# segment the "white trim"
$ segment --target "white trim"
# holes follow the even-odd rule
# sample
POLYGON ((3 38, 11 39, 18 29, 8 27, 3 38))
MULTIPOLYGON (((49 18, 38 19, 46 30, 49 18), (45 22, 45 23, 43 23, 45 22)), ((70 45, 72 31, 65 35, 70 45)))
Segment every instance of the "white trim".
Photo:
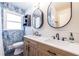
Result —
MULTIPOLYGON (((7 22, 6 24, 7 20, 7 16, 6 13, 9 13, 20 16, 21 17, 23 17, 23 15, 15 12, 16 11, 14 11, 7 9, 2 10, 4 11, 4 18, 3 16, 4 20, 3 22, 5 23, 3 23, 4 29, 2 30, 8 30, 7 27, 7 22)), ((21 18, 21 22, 22 24, 22 20, 21 18)), ((19 23, 20 23, 20 22, 19 21, 19 23)))

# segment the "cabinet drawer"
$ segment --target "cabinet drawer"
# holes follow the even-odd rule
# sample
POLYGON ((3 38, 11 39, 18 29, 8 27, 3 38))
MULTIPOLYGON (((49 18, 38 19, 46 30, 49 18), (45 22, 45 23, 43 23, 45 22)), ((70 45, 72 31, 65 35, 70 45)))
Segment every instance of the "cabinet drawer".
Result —
POLYGON ((42 43, 38 43, 38 47, 41 48, 42 52, 43 50, 45 54, 49 56, 56 56, 56 51, 55 53, 54 48, 51 48, 51 47, 47 45, 42 43))
POLYGON ((75 56, 75 55, 66 51, 59 49, 55 47, 54 47, 41 43, 40 42, 38 46, 40 46, 38 47, 48 52, 49 55, 53 55, 60 56, 75 56))
POLYGON ((69 52, 59 49, 55 48, 55 52, 56 52, 58 56, 74 56, 76 55, 69 52))

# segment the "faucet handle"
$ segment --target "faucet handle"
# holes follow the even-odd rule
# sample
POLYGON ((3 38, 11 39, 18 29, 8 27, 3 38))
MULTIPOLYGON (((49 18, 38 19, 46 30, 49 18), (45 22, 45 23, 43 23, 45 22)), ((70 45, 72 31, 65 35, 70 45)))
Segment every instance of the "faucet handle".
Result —
POLYGON ((55 36, 50 36, 54 38, 52 39, 55 39, 55 36))
POLYGON ((64 37, 63 36, 62 41, 66 41, 64 40, 68 38, 64 37))
POLYGON ((73 34, 74 33, 70 32, 70 35, 73 36, 73 34))

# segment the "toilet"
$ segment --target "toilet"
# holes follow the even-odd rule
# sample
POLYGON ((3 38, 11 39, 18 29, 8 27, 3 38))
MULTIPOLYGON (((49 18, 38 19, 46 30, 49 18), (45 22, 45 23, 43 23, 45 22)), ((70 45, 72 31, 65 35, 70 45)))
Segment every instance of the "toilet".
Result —
POLYGON ((22 40, 21 42, 17 42, 9 46, 9 49, 15 49, 14 54, 14 55, 18 55, 22 53, 23 52, 23 48, 24 42, 22 40))

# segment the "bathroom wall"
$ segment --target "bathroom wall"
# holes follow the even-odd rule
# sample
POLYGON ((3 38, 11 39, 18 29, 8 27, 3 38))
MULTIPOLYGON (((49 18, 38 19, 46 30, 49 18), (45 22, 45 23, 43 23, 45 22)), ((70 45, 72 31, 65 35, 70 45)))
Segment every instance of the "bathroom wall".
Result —
POLYGON ((1 21, 2 23, 1 16, 1 5, 0 8, 0 56, 3 55, 4 55, 3 43, 2 36, 2 25, 1 21))
MULTIPOLYGON (((43 11, 44 15, 44 22, 43 26, 39 29, 35 29, 32 27, 31 27, 33 31, 37 31, 43 35, 43 36, 48 37, 53 36, 51 35, 55 36, 57 32, 58 33, 60 34, 60 38, 65 37, 67 37, 66 41, 67 39, 69 41, 70 32, 72 32, 74 36, 75 41, 78 42, 79 42, 79 3, 77 2, 73 2, 72 5, 72 18, 70 22, 67 26, 64 27, 59 29, 55 29, 49 26, 47 22, 47 11, 48 5, 51 3, 47 2, 49 3, 45 3, 41 4, 40 2, 40 9, 43 11)), ((30 10, 26 12, 28 12, 31 11, 30 13, 32 14, 33 10, 34 10, 34 6, 33 5, 33 9, 30 10)))

